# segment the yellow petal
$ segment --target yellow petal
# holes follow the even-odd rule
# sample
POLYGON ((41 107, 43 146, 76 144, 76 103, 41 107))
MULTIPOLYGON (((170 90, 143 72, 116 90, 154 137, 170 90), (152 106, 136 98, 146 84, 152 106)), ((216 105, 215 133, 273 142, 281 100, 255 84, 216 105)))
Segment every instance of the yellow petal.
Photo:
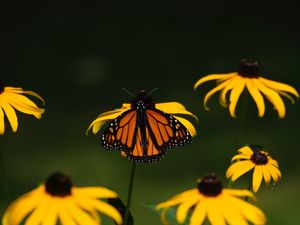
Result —
POLYGON ((187 191, 186 191, 179 194, 175 196, 169 200, 158 204, 156 207, 157 210, 168 207, 171 207, 181 203, 182 202, 191 201, 189 200, 197 199, 201 199, 201 196, 198 190, 199 189, 192 189, 187 191))
POLYGON ((58 207, 58 211, 59 219, 62 225, 77 225, 70 214, 67 210, 66 203, 63 201, 61 201, 60 205, 58 207))
POLYGON ((33 102, 26 97, 19 94, 9 93, 5 92, 7 93, 3 93, 4 97, 9 104, 13 107, 19 111, 23 113, 32 115, 39 119, 40 119, 45 110, 41 108, 40 108, 33 102))
POLYGON ((292 104, 296 103, 295 102, 294 98, 290 95, 282 91, 276 90, 276 91, 278 94, 287 98, 291 101, 292 104))
POLYGON ((44 199, 39 196, 35 196, 31 194, 33 193, 29 193, 22 196, 12 203, 6 211, 2 221, 3 225, 17 225, 37 206, 39 202, 43 200, 44 199))
POLYGON ((110 205, 99 200, 90 199, 89 201, 91 205, 93 205, 97 210, 111 218, 118 224, 122 224, 122 217, 118 211, 118 210, 113 207, 110 205))
POLYGON ((251 156, 240 154, 238 154, 234 156, 231 160, 231 162, 236 161, 237 159, 237 161, 241 160, 250 159, 251 157, 251 156))
POLYGON ((235 110, 238 100, 245 86, 245 79, 241 78, 237 85, 232 90, 230 94, 230 99, 229 108, 230 114, 232 117, 236 117, 235 110))
POLYGON ((200 196, 199 192, 197 188, 193 188, 195 189, 191 189, 178 194, 173 197, 172 199, 184 199, 188 197, 191 197, 200 196))
POLYGON ((271 178, 271 177, 270 173, 268 169, 264 164, 262 167, 262 172, 264 179, 267 185, 268 183, 269 185, 271 178))
POLYGON ((232 197, 223 195, 224 196, 220 196, 218 203, 219 204, 219 208, 226 221, 231 225, 248 225, 247 221, 246 220, 241 213, 240 209, 236 206, 232 200, 233 199, 232 197))
POLYGON ((18 121, 17 116, 14 109, 6 102, 5 101, 1 101, 0 104, 4 111, 7 117, 14 133, 15 131, 16 133, 18 125, 18 121))
POLYGON ((218 85, 207 93, 204 98, 203 105, 204 103, 204 108, 207 110, 209 110, 208 106, 207 108, 207 103, 211 96, 216 93, 216 92, 221 90, 227 86, 230 81, 231 80, 227 80, 223 82, 218 85))
POLYGON ((246 155, 250 156, 251 157, 253 153, 253 152, 249 146, 243 146, 245 147, 241 147, 238 151, 238 152, 243 154, 246 155))
POLYGON ((169 208, 187 201, 191 201, 196 197, 192 196, 186 196, 182 197, 178 197, 176 199, 175 197, 169 200, 158 204, 156 207, 157 210, 164 208, 169 208))
POLYGON ((86 132, 87 135, 89 131, 92 127, 93 129, 92 131, 95 135, 105 123, 116 118, 122 114, 124 112, 128 110, 126 109, 119 109, 111 111, 110 111, 100 114, 89 126, 86 132))
POLYGON ((63 200, 66 201, 66 206, 69 212, 77 223, 80 225, 97 225, 97 223, 93 218, 92 216, 87 213, 83 210, 82 210, 77 206, 74 203, 70 198, 68 200, 67 198, 63 200))
POLYGON ((272 165, 273 165, 278 168, 279 166, 277 161, 272 159, 269 155, 268 159, 268 163, 272 165))
POLYGON ((47 209, 47 211, 42 221, 41 225, 56 225, 58 219, 57 204, 58 203, 55 198, 51 199, 51 200, 47 209))
POLYGON ((107 188, 101 187, 80 187, 82 188, 73 187, 72 190, 73 195, 76 196, 82 196, 82 195, 94 198, 116 198, 117 196, 117 194, 113 191, 107 188))
POLYGON ((299 94, 296 89, 289 85, 282 83, 266 79, 262 77, 260 77, 259 80, 265 85, 270 88, 281 91, 287 92, 292 94, 298 98, 299 98, 299 94))
POLYGON ((253 199, 251 200, 256 200, 255 195, 254 197, 253 193, 248 190, 231 189, 223 189, 222 192, 227 195, 231 195, 241 197, 247 197, 253 199))
POLYGON ((190 112, 186 110, 186 108, 181 104, 177 102, 167 102, 165 103, 159 103, 155 104, 155 108, 160 110, 166 113, 171 114, 181 114, 193 116, 198 122, 198 120, 197 116, 196 116, 190 112))
POLYGON ((268 170, 270 173, 274 181, 277 182, 281 176, 281 173, 278 168, 277 168, 272 165, 268 164, 265 166, 269 169, 268 170))
POLYGON ((278 114, 279 117, 282 118, 285 116, 285 107, 283 102, 281 98, 277 92, 267 87, 257 79, 253 79, 253 81, 256 86, 268 99, 273 105, 276 110, 277 110, 278 114))
POLYGON ((5 130, 4 115, 2 108, 0 106, 0 135, 3 135, 5 130))
POLYGON ((178 206, 176 216, 176 218, 179 224, 184 223, 184 222, 191 207, 197 203, 198 201, 198 199, 193 199, 193 200, 185 202, 178 206))
POLYGON ((12 93, 21 94, 25 94, 30 95, 37 98, 43 102, 43 104, 45 104, 45 100, 39 95, 35 92, 31 91, 25 91, 21 88, 5 87, 5 91, 11 92, 12 93))
POLYGON ((261 117, 264 115, 265 111, 265 106, 263 97, 256 86, 252 83, 252 80, 254 79, 247 79, 246 84, 247 88, 255 102, 257 106, 258 110, 258 116, 261 117))
POLYGON ((167 209, 168 211, 169 207, 165 208, 164 207, 161 213, 161 217, 160 215, 161 220, 164 225, 168 225, 169 224, 166 217, 167 209))
POLYGON ((25 224, 26 225, 39 225, 42 221, 45 216, 48 209, 48 206, 50 202, 50 199, 51 197, 47 198, 46 198, 42 201, 40 201, 36 208, 33 211, 26 221, 25 224))
POLYGON ((211 224, 212 225, 226 225, 225 219, 221 212, 220 211, 220 207, 218 203, 218 200, 220 199, 212 199, 211 201, 207 201, 207 215, 208 219, 211 224))
POLYGON ((261 183, 263 175, 262 172, 261 166, 256 166, 254 170, 253 176, 252 180, 253 192, 257 192, 261 183))
POLYGON ((232 179, 230 180, 234 181, 238 178, 245 173, 246 173, 256 166, 249 160, 244 160, 246 161, 239 161, 231 165, 226 172, 226 177, 232 179))
POLYGON ((206 210, 207 212, 206 208, 205 201, 201 201, 201 202, 197 204, 191 216, 189 225, 201 225, 203 223, 206 216, 206 210))
POLYGON ((227 93, 236 86, 240 79, 240 77, 238 76, 234 77, 230 80, 230 82, 225 86, 227 87, 223 87, 225 88, 221 90, 219 97, 220 104, 224 107, 227 107, 228 106, 226 98, 227 93))
POLYGON ((266 218, 264 214, 260 209, 253 205, 238 198, 227 196, 231 199, 229 201, 236 207, 238 211, 241 211, 243 217, 245 218, 252 223, 257 225, 261 225, 265 224, 266 220, 266 218))
POLYGON ((173 116, 178 120, 187 128, 190 133, 192 137, 196 136, 197 134, 196 130, 192 123, 190 122, 186 119, 178 116, 173 116))
POLYGON ((205 82, 213 80, 217 80, 221 79, 224 80, 229 78, 233 76, 236 76, 236 73, 229 73, 227 74, 213 74, 205 76, 201 78, 196 82, 194 86, 194 90, 195 90, 199 87, 198 86, 205 82))
POLYGON ((94 220, 99 223, 101 221, 98 213, 94 207, 95 206, 91 205, 89 201, 89 197, 84 196, 86 195, 74 194, 73 188, 72 191, 73 196, 72 200, 76 206, 77 205, 80 208, 90 213, 94 220))

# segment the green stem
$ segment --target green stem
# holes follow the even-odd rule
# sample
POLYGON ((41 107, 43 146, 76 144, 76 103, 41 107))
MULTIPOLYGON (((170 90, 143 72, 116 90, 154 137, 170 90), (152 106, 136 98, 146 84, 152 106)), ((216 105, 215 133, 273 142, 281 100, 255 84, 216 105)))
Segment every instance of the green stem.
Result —
POLYGON ((132 194, 134 180, 135 174, 135 169, 136 165, 133 161, 132 165, 130 179, 128 192, 127 203, 125 212, 124 221, 124 225, 127 225, 128 223, 128 221, 130 209, 132 194))
MULTIPOLYGON (((242 97, 242 107, 241 114, 239 119, 238 132, 236 138, 236 147, 237 149, 241 147, 241 138, 243 134, 245 123, 245 121, 247 109, 248 100, 249 96, 248 92, 245 92, 243 96, 242 97)), ((227 186, 228 188, 232 188, 234 182, 230 179, 228 182, 227 186)))
MULTIPOLYGON (((252 178, 248 186, 248 190, 250 191, 252 186, 252 178)), ((244 200, 247 202, 249 198, 246 196, 244 200)))
POLYGON ((4 187, 5 195, 8 201, 10 198, 10 193, 9 188, 8 181, 5 168, 4 161, 2 155, 3 155, 2 152, 2 146, 0 143, 0 175, 2 178, 2 182, 4 187))
POLYGON ((242 103, 242 107, 240 119, 239 125, 237 138, 236 142, 237 144, 237 148, 239 148, 241 144, 241 138, 243 134, 244 130, 246 114, 247 110, 247 107, 249 95, 246 91, 243 96, 242 103))

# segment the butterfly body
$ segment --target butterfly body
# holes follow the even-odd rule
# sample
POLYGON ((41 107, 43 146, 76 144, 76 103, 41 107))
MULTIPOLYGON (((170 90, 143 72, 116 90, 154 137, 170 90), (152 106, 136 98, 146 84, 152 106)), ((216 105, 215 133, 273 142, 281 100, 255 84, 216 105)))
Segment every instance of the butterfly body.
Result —
POLYGON ((113 120, 102 135, 101 145, 104 149, 111 150, 118 150, 123 152, 131 160, 135 162, 151 162, 160 160, 171 147, 182 146, 189 144, 191 141, 191 135, 181 122, 171 115, 159 110, 155 108, 154 100, 144 91, 140 91, 140 92, 131 103, 131 109, 129 109, 113 120))

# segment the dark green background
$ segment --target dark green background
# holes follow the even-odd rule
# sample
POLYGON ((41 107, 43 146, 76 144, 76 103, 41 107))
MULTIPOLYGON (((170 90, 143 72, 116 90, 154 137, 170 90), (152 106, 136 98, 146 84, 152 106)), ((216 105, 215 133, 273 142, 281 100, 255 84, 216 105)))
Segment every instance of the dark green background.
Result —
MULTIPOLYGON (((211 111, 205 111, 202 106, 204 94, 213 87, 213 83, 204 85, 194 93, 193 85, 199 77, 212 73, 223 73, 235 71, 242 57, 259 60, 262 73, 265 77, 293 85, 297 90, 300 86, 299 71, 299 17, 295 5, 288 1, 277 5, 255 1, 212 2, 171 1, 157 2, 151 1, 131 2, 101 1, 97 3, 52 1, 44 4, 30 2, 2 7, 0 44, 1 60, 0 72, 1 80, 9 86, 18 86, 37 92, 46 99, 46 112, 40 121, 28 116, 19 114, 19 131, 13 135, 9 128, 1 139, 2 152, 10 186, 11 200, 32 189, 54 171, 61 171, 71 176, 75 185, 82 186, 98 185, 110 187, 119 193, 122 199, 126 198, 131 163, 114 152, 102 151, 99 144, 99 134, 86 136, 85 132, 90 122, 100 113, 120 106, 122 102, 129 102, 132 98, 120 89, 124 87, 135 93, 142 89, 150 90, 159 87, 152 97, 158 102, 179 101, 200 118, 198 124, 193 120, 198 132, 191 146, 172 150, 160 163, 138 165, 134 190, 132 210, 137 225, 160 224, 159 217, 141 204, 161 202, 181 191, 194 187, 196 178, 208 172, 215 172, 223 178, 232 156, 236 151, 239 120, 230 117, 227 109, 221 108, 215 95, 210 102, 211 111)), ((296 225, 299 211, 299 169, 299 101, 293 106, 286 98, 287 117, 280 120, 268 102, 265 118, 258 118, 254 102, 250 101, 247 110, 245 128, 241 136, 241 144, 261 143, 279 163, 284 176, 278 185, 261 188, 258 194, 258 204, 266 213, 270 224, 296 225)), ((7 205, 4 195, 3 184, 0 185, 2 212, 7 205)), ((239 180, 235 187, 248 187, 247 176, 239 180)))

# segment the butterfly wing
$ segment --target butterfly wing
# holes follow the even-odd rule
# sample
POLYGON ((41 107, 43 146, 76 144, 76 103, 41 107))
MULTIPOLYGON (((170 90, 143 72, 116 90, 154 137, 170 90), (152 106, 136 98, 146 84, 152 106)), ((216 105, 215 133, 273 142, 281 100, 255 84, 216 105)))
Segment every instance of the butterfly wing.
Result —
POLYGON ((156 147, 160 149, 168 149, 179 146, 184 146, 190 144, 192 138, 188 130, 181 122, 171 115, 156 109, 146 109, 146 115, 148 124, 147 125, 151 136, 156 147))
POLYGON ((146 109, 145 112, 146 122, 147 120, 146 129, 146 133, 147 147, 143 146, 142 141, 141 128, 139 125, 137 130, 136 137, 135 146, 131 152, 123 152, 129 159, 135 162, 140 163, 158 161, 166 154, 169 149, 174 147, 188 145, 191 141, 191 136, 189 132, 185 126, 179 121, 171 115, 168 114, 156 109, 146 109))
POLYGON ((109 125, 104 132, 102 136, 101 142, 101 146, 105 149, 110 150, 122 150, 128 152, 132 151, 135 146, 137 129, 137 113, 136 109, 131 109, 127 111, 126 111, 119 116, 115 119, 111 121, 109 125))
POLYGON ((131 152, 126 152, 124 151, 122 152, 127 158, 136 163, 144 163, 148 162, 159 161, 166 154, 167 150, 164 150, 157 148, 149 134, 149 131, 147 127, 146 129, 146 133, 147 147, 143 146, 142 142, 142 138, 140 130, 140 128, 138 128, 135 146, 131 152))

